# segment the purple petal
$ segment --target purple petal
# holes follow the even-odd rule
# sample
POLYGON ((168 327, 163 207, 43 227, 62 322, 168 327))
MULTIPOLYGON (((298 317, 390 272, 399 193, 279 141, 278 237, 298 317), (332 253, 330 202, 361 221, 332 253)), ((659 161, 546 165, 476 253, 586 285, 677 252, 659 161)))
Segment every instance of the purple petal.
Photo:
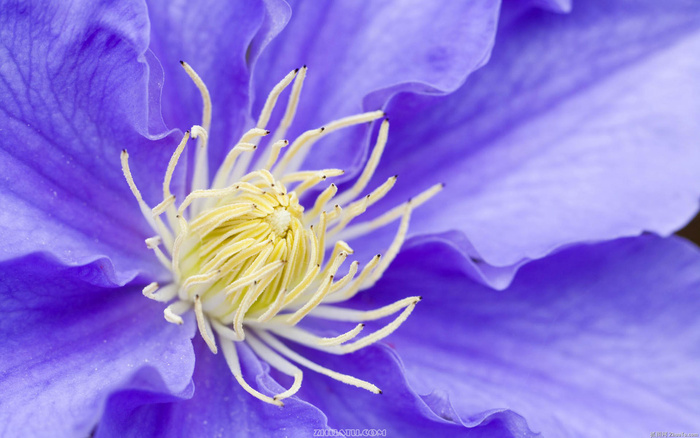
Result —
MULTIPOLYGON (((404 90, 441 94, 456 89, 469 73, 484 63, 492 46, 499 3, 495 0, 480 0, 468 2, 434 1, 426 2, 417 0, 364 3, 351 1, 317 2, 293 2, 293 15, 288 25, 261 56, 255 71, 255 101, 253 114, 257 116, 272 86, 292 70, 306 64, 309 68, 296 121, 288 136, 292 139, 305 130, 319 127, 335 119, 368 110, 379 110, 394 93, 404 90)), ((308 168, 340 167, 349 170, 362 152, 366 130, 360 127, 347 134, 337 134, 315 148, 308 160, 308 168)))
POLYGON ((224 155, 239 139, 245 124, 249 122, 249 91, 250 69, 265 46, 284 26, 289 17, 289 8, 282 0, 238 2, 234 8, 227 2, 212 0, 198 2, 195 7, 190 1, 148 0, 152 29, 150 46, 161 62, 165 71, 164 100, 163 114, 168 126, 185 130, 202 123, 202 101, 199 91, 180 65, 180 59, 189 63, 204 81, 211 95, 213 116, 210 135, 210 167, 215 170, 223 159, 224 155))
POLYGON ((195 329, 191 320, 184 326, 175 326, 164 321, 162 305, 145 299, 136 286, 117 287, 109 278, 114 275, 105 259, 81 267, 64 267, 51 258, 36 255, 0 264, 0 314, 0 331, 3 340, 0 349, 0 436, 88 436, 99 418, 108 395, 113 391, 127 387, 136 390, 179 394, 188 388, 194 366, 194 356, 190 339, 195 329))
POLYGON ((376 429, 387 431, 385 436, 420 437, 425 436, 512 437, 508 425, 521 432, 520 437, 534 436, 526 427, 524 420, 513 412, 498 410, 475 419, 463 421, 455 414, 448 401, 436 394, 425 397, 420 396, 406 383, 403 366, 394 352, 385 345, 375 345, 346 356, 334 356, 308 349, 294 346, 304 356, 331 369, 366 380, 380 387, 383 392, 380 396, 309 371, 305 373, 300 397, 312 403, 328 415, 328 424, 336 429, 376 429))
POLYGON ((388 339, 406 364, 412 386, 423 393, 437 389, 448 392, 458 414, 469 419, 491 409, 510 409, 524 416, 532 430, 542 432, 544 436, 641 436, 660 429, 691 431, 697 424, 697 409, 700 404, 700 378, 696 370, 700 355, 700 320, 696 317, 700 299, 700 251, 680 238, 661 239, 650 235, 591 246, 576 246, 524 267, 510 288, 498 293, 465 278, 461 271, 461 256, 451 248, 437 243, 416 247, 402 254, 372 293, 365 293, 355 304, 367 309, 407 296, 422 294, 424 298, 404 325, 388 339))
MULTIPOLYGON (((244 436, 288 436, 292 437, 311 436, 314 430, 327 429, 325 416, 322 412, 307 403, 292 399, 286 399, 284 407, 273 406, 256 399, 241 388, 232 375, 221 353, 214 356, 199 338, 197 344, 197 362, 194 375, 195 391, 192 400, 173 402, 173 397, 154 397, 132 391, 120 394, 111 400, 104 418, 98 429, 98 436, 122 436, 126 437, 155 436, 182 437, 244 436)), ((281 392, 281 387, 269 377, 267 365, 260 362, 246 344, 237 344, 244 376, 250 384, 263 392, 271 394, 281 392)))
POLYGON ((449 97, 429 97, 404 94, 393 100, 388 109, 392 123, 388 149, 374 181, 375 185, 398 172, 398 184, 383 202, 384 207, 398 204, 433 184, 446 181, 447 187, 435 200, 417 210, 411 225, 412 233, 434 233, 452 229, 464 231, 474 250, 471 256, 497 267, 511 268, 571 243, 636 235, 646 230, 666 235, 678 229, 694 215, 698 206, 700 154, 696 139, 700 138, 700 83, 697 79, 700 72, 700 7, 677 1, 660 3, 652 0, 641 2, 584 2, 567 16, 533 10, 501 30, 490 64, 474 74, 460 90, 449 97))
MULTIPOLYGON (((124 0, 115 2, 82 2, 75 4, 60 2, 24 2, 3 5, 0 20, 0 122, 3 134, 0 140, 0 202, 3 207, 0 213, 0 261, 36 251, 49 251, 66 263, 85 264, 107 254, 121 272, 145 267, 157 273, 158 265, 142 243, 149 230, 123 177, 120 165, 120 153, 123 148, 129 149, 134 176, 145 198, 159 201, 159 178, 143 178, 144 174, 162 176, 176 138, 168 137, 158 140, 150 134, 163 135, 158 107, 157 90, 158 70, 151 70, 148 62, 154 58, 146 52, 148 26, 145 7, 137 2, 124 0)), ((123 274, 124 281, 134 274, 123 274)))
MULTIPOLYGON (((517 0, 517 6, 538 7, 556 12, 566 13, 571 12, 572 8, 572 0, 517 0)), ((507 4, 504 9, 512 5, 507 4)))

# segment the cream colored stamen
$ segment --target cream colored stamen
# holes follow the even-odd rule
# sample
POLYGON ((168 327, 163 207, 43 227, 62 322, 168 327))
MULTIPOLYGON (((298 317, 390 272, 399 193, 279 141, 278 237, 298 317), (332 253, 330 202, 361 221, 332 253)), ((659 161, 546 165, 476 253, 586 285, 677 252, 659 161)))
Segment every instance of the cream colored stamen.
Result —
POLYGON ((183 66, 199 90, 203 104, 203 121, 186 132, 170 159, 163 181, 163 200, 152 209, 147 205, 137 187, 130 169, 128 152, 122 151, 121 162, 124 176, 144 216, 157 235, 146 240, 147 245, 173 274, 173 282, 164 286, 154 282, 142 289, 145 297, 161 302, 174 301, 164 311, 165 320, 177 324, 184 323, 182 315, 193 309, 200 335, 214 354, 220 348, 235 379, 251 395, 267 403, 283 406, 281 400, 296 394, 302 383, 303 371, 292 362, 345 383, 376 393, 382 393, 374 384, 330 370, 306 359, 280 340, 284 339, 332 354, 347 354, 372 344, 391 334, 409 317, 421 297, 409 297, 376 310, 360 311, 331 305, 347 300, 376 283, 396 256, 405 240, 412 211, 440 191, 443 185, 437 185, 370 221, 358 222, 366 210, 386 196, 396 183, 395 175, 362 197, 378 165, 388 139, 389 119, 381 121, 376 142, 364 169, 350 189, 340 194, 333 182, 321 190, 307 212, 299 201, 330 179, 344 174, 343 169, 299 170, 317 140, 340 129, 384 118, 383 111, 374 111, 344 118, 305 132, 290 143, 282 138, 292 124, 307 71, 306 67, 291 72, 273 89, 264 105, 256 126, 245 133, 227 155, 209 185, 207 147, 212 115, 211 97, 202 80, 184 61, 183 66), (262 394, 244 380, 235 342, 246 342, 259 357, 281 372, 295 379, 289 389, 273 396, 262 394), (353 253, 350 240, 398 220, 399 224, 393 240, 383 255, 376 255, 360 270, 358 261, 353 261, 347 270, 340 270, 353 253), (170 188, 177 165, 190 137, 197 139, 192 190, 183 199, 177 200, 170 188), (330 337, 319 336, 303 328, 305 318, 358 322, 354 329, 330 337), (261 147, 265 152, 250 165, 263 139, 270 134, 267 124, 280 97, 293 84, 286 110, 274 134, 261 147), (396 315, 392 320, 371 333, 358 338, 366 322, 396 315))

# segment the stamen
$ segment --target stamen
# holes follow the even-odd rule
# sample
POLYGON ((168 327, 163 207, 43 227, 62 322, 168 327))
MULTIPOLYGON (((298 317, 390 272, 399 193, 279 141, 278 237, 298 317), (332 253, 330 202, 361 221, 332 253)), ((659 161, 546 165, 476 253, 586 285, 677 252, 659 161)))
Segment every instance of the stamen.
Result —
MULTIPOLYGON (((386 337, 395 331, 410 315, 414 309, 419 299, 414 299, 399 315, 395 320, 375 332, 356 341, 345 345, 328 344, 324 345, 321 343, 319 338, 295 327, 287 327, 283 330, 269 329, 278 335, 299 343, 328 353, 340 355, 349 354, 372 344, 386 337)), ((352 332, 348 332, 342 337, 352 332)))
POLYGON ((385 119, 379 128, 376 143, 362 172, 350 189, 339 194, 336 184, 330 184, 317 195, 312 208, 306 210, 299 201, 328 178, 345 174, 342 169, 299 170, 315 142, 321 138, 343 128, 373 121, 386 116, 382 111, 373 111, 337 120, 320 128, 308 130, 291 142, 282 139, 294 119, 307 70, 305 66, 290 73, 278 83, 267 98, 255 127, 247 131, 228 153, 209 185, 207 149, 211 124, 211 98, 204 83, 188 64, 182 62, 184 69, 199 89, 203 104, 202 123, 186 132, 170 158, 163 181, 163 200, 152 209, 146 204, 133 179, 126 150, 121 155, 122 171, 142 213, 157 235, 145 240, 160 262, 172 272, 172 282, 163 286, 154 281, 143 288, 144 297, 169 304, 163 312, 168 323, 183 324, 183 314, 193 308, 200 335, 214 355, 220 348, 235 379, 248 393, 267 403, 283 406, 281 400, 298 393, 304 374, 293 362, 342 382, 381 394, 381 390, 371 383, 327 369, 303 357, 281 342, 281 337, 331 354, 347 354, 379 341, 397 329, 413 311, 420 297, 410 297, 375 310, 363 311, 328 305, 349 299, 378 281, 396 256, 406 238, 411 211, 440 191, 442 185, 434 186, 419 195, 372 220, 348 226, 395 187, 396 175, 362 197, 379 163, 388 138, 389 122, 385 119), (293 377, 294 381, 289 389, 271 398, 254 389, 243 378, 235 342, 247 342, 255 354, 279 371, 293 377), (335 276, 354 250, 345 240, 368 233, 398 219, 401 223, 385 255, 373 257, 357 276, 360 262, 353 260, 344 276, 336 281, 335 276), (190 137, 198 139, 190 192, 179 201, 170 191, 175 169, 190 137), (352 329, 335 337, 320 337, 296 326, 307 317, 359 323, 352 329), (267 125, 282 92, 293 83, 284 115, 253 169, 248 169, 261 138, 270 134, 267 125), (397 314, 394 319, 376 331, 360 338, 366 322, 397 314), (325 264, 326 252, 331 246, 332 251, 325 264), (282 149, 288 146, 286 153, 280 158, 282 149))
POLYGON ((208 320, 204 315, 202 309, 202 305, 201 300, 199 295, 196 295, 195 298, 194 306, 196 318, 200 334, 212 352, 212 353, 216 354, 218 350, 214 339, 211 327, 208 320))
POLYGON ((152 214, 154 217, 163 214, 169 207, 174 206, 175 199, 175 195, 170 195, 152 209, 152 214))
POLYGON ((263 169, 270 170, 278 158, 282 148, 287 147, 289 144, 288 140, 278 140, 271 145, 270 150, 270 154, 268 160, 262 167, 263 169))
MULTIPOLYGON (((345 229, 337 237, 346 240, 350 240, 357 237, 365 235, 392 222, 403 215, 405 210, 406 202, 392 209, 378 217, 370 221, 361 223, 345 229)), ((444 188, 444 184, 436 184, 411 200, 412 208, 415 209, 434 196, 444 188)))
POLYGON ((316 342, 321 346, 325 346, 328 347, 332 346, 339 345, 350 340, 354 338, 364 329, 365 325, 364 323, 359 323, 356 327, 349 331, 338 336, 329 338, 327 337, 323 337, 317 338, 316 342))
MULTIPOLYGON (((285 113, 278 127, 273 136, 272 142, 275 142, 285 137, 286 133, 292 122, 296 113, 301 91, 306 76, 307 68, 305 64, 299 71, 293 86, 285 113)), ((266 168, 270 168, 266 166, 266 168)))
POLYGON ((336 201, 337 203, 342 205, 345 204, 358 196, 367 185, 374 173, 379 162, 388 139, 389 121, 390 120, 386 119, 381 124, 375 146, 365 167, 361 175, 351 189, 341 194, 336 201))
POLYGON ((321 137, 326 127, 321 127, 321 128, 310 130, 303 133, 294 141, 287 152, 281 160, 273 167, 272 172, 275 177, 281 176, 294 157, 298 155, 303 146, 315 139, 317 139, 321 137))
POLYGON ((339 302, 348 300, 357 294, 369 276, 381 259, 381 255, 376 254, 365 267, 360 274, 350 285, 347 289, 338 291, 337 293, 332 293, 324 299, 324 302, 331 303, 339 302))
POLYGON ((144 216, 151 227, 154 231, 158 232, 151 210, 145 202, 133 179, 128 162, 129 155, 126 149, 123 149, 120 156, 121 160, 122 170, 129 187, 131 189, 132 193, 138 202, 142 215, 144 216))
POLYGON ((293 377, 294 381, 290 389, 273 397, 276 400, 281 400, 290 397, 297 393, 301 386, 303 376, 303 372, 298 368, 277 354, 253 336, 251 335, 248 339, 248 343, 258 356, 267 362, 272 367, 283 373, 293 377))
POLYGON ((213 328, 219 336, 229 340, 239 342, 237 341, 242 341, 245 339, 240 337, 235 331, 228 327, 222 324, 216 319, 212 319, 211 322, 213 328))
POLYGON ((412 210, 410 204, 407 204, 398 229, 394 239, 389 248, 385 253, 384 256, 377 267, 369 277, 364 286, 369 287, 373 286, 377 280, 381 277, 390 264, 395 258, 404 242, 408 229, 409 220, 412 210))
POLYGON ((293 351, 272 336, 263 331, 255 330, 255 334, 259 337, 271 347, 283 355, 305 367, 344 383, 365 389, 376 394, 381 394, 382 392, 379 388, 372 384, 357 378, 333 371, 314 363, 293 351))
POLYGON ((203 103, 202 127, 192 128, 192 137, 199 137, 195 158, 195 168, 192 183, 193 190, 197 190, 205 188, 208 182, 208 153, 207 149, 208 137, 207 133, 210 131, 212 112, 212 107, 210 94, 206 86, 197 73, 184 61, 180 61, 182 66, 200 91, 203 103))
POLYGON ((370 345, 384 338, 394 332, 411 314, 419 300, 412 303, 407 307, 404 310, 396 319, 379 330, 363 338, 352 343, 340 346, 340 350, 344 353, 351 353, 370 345))
POLYGON ((150 299, 160 302, 167 302, 173 299, 177 294, 177 286, 173 284, 170 284, 160 288, 158 282, 154 282, 146 286, 143 290, 143 295, 150 299))
POLYGON ((291 72, 272 89, 264 105, 258 120, 256 128, 265 128, 268 122, 278 98, 284 89, 292 82, 299 71, 299 68, 291 72))
POLYGON ((405 307, 409 306, 416 303, 422 299, 422 297, 408 297, 378 309, 367 311, 363 311, 352 309, 341 308, 333 306, 321 305, 315 308, 309 315, 312 316, 332 320, 351 322, 358 322, 376 320, 390 315, 405 307))
POLYGON ((163 183, 163 199, 168 199, 171 195, 170 186, 173 174, 182 153, 190 137, 190 130, 187 130, 184 135, 170 159, 166 172, 163 183))
POLYGON ((315 203, 312 209, 304 215, 304 220, 308 222, 318 217, 321 212, 325 207, 326 204, 334 197, 338 190, 336 184, 332 184, 324 190, 317 198, 315 203))
MULTIPOLYGON (((296 75, 298 71, 298 68, 288 74, 285 78, 276 85, 270 93, 267 98, 260 115, 256 127, 260 129, 264 128, 267 124, 279 96, 285 88, 289 85, 296 75)), ((242 157, 242 158, 233 169, 232 178, 237 181, 249 168, 252 157, 251 153, 242 157)), ((271 133, 267 130, 267 134, 271 133)))
POLYGON ((192 303, 187 301, 177 301, 167 307, 164 311, 164 316, 167 321, 173 323, 180 325, 184 322, 180 315, 184 314, 187 311, 192 307, 192 303))
POLYGON ((291 171, 296 171, 303 163, 313 143, 323 136, 327 135, 337 130, 344 128, 369 122, 384 117, 384 111, 374 111, 340 119, 326 125, 317 132, 317 135, 313 136, 298 144, 297 149, 294 149, 294 143, 288 152, 283 158, 279 165, 275 170, 274 174, 278 176, 278 172, 284 172, 288 165, 291 171))
MULTIPOLYGON (((360 323, 351 330, 338 336, 329 338, 323 337, 319 337, 297 327, 289 327, 285 325, 273 326, 267 326, 268 330, 278 335, 297 342, 311 347, 328 347, 337 346, 354 338, 364 329, 365 323, 360 323)), ((324 348, 323 351, 328 351, 324 348)))
POLYGON ((235 147, 231 149, 225 158, 223 163, 216 174, 212 187, 216 189, 223 188, 226 184, 229 176, 235 164, 238 157, 245 152, 251 152, 256 149, 256 145, 248 142, 254 138, 261 136, 267 135, 269 131, 257 129, 249 130, 249 137, 244 141, 239 142, 235 147))
POLYGON ((285 406, 282 402, 265 395, 252 388, 243 378, 238 357, 234 343, 225 339, 221 339, 221 348, 225 359, 234 377, 241 386, 250 394, 264 402, 279 406, 285 406))
POLYGON ((160 236, 150 238, 146 239, 145 242, 148 248, 153 250, 161 264, 170 270, 172 263, 170 259, 163 253, 159 246, 162 240, 160 236))

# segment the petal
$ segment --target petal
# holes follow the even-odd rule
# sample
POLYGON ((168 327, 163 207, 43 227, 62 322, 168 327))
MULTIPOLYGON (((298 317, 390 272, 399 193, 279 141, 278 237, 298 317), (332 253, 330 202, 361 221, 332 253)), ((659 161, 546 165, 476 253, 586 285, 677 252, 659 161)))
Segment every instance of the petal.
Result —
POLYGON ((700 7, 681 2, 584 2, 566 16, 532 10, 501 30, 490 64, 475 73, 459 91, 447 97, 401 95, 389 105, 392 127, 386 153, 374 180, 375 185, 398 172, 398 183, 379 208, 402 202, 433 184, 444 181, 448 186, 434 201, 417 210, 411 225, 412 233, 434 233, 452 229, 463 231, 474 249, 463 251, 493 266, 511 268, 571 243, 636 235, 646 230, 666 235, 680 228, 694 215, 698 206, 700 154, 696 139, 700 136, 700 101, 694 97, 700 94, 700 62, 695 54, 700 52, 700 7))
MULTIPOLYGON (((351 1, 313 2, 293 2, 293 15, 288 25, 261 56, 255 71, 255 99, 253 114, 258 115, 272 86, 290 71, 305 64, 309 69, 302 94, 296 121, 289 133, 290 140, 303 131, 319 127, 335 119, 368 110, 380 110, 392 94, 404 90, 442 94, 456 89, 469 73, 484 63, 492 46, 499 0, 480 0, 468 2, 430 1, 355 2, 351 1)), ((361 153, 367 129, 358 127, 348 135, 337 134, 316 147, 307 162, 308 168, 342 168, 348 171, 361 153)))
POLYGON ((680 238, 663 239, 649 235, 590 246, 576 246, 524 267, 509 289, 497 293, 464 277, 460 269, 461 257, 453 249, 437 243, 411 249, 400 256, 372 293, 367 293, 354 305, 371 308, 405 296, 422 294, 424 298, 404 325, 388 339, 406 364, 412 386, 423 393, 437 389, 447 391, 456 410, 464 419, 494 409, 510 409, 524 416, 531 429, 548 436, 641 436, 660 429, 691 431, 697 424, 697 408, 700 404, 700 377, 696 371, 700 353, 700 321, 696 316, 700 300, 700 250, 680 238))
MULTIPOLYGON (((315 407, 295 399, 286 399, 284 407, 272 406, 255 398, 242 389, 233 377, 221 353, 214 356, 199 338, 196 342, 197 348, 197 362, 194 375, 195 391, 192 400, 174 402, 173 399, 148 397, 133 393, 119 394, 119 398, 111 401, 102 424, 98 428, 98 436, 122 436, 126 437, 157 436, 180 437, 247 436, 285 436, 294 437, 311 436, 314 430, 327 430, 325 415, 315 407)), ((265 393, 271 394, 281 392, 281 388, 269 375, 267 365, 260 362, 246 344, 237 344, 244 376, 249 384, 265 393)))
POLYGON ((518 6, 524 5, 528 7, 533 7, 531 6, 539 7, 550 10, 555 12, 559 12, 566 13, 571 12, 572 8, 572 4, 573 0, 525 0, 521 1, 518 1, 518 6))
POLYGON ((192 321, 181 327, 164 322, 162 315, 162 306, 143 297, 136 286, 117 287, 110 279, 110 267, 104 259, 85 266, 66 268, 47 256, 34 255, 0 264, 0 298, 0 331, 3 340, 0 346, 0 434, 4 436, 88 436, 100 415, 107 397, 111 392, 124 387, 168 393, 181 393, 189 384, 194 366, 194 356, 190 339, 194 331, 192 321))
POLYGON ((146 199, 157 199, 160 188, 158 180, 141 176, 163 173, 176 138, 166 137, 159 140, 150 134, 164 135, 158 113, 159 100, 148 92, 156 93, 159 87, 149 81, 158 77, 159 71, 150 69, 146 52, 148 26, 145 7, 134 1, 123 0, 115 2, 24 2, 3 5, 0 14, 0 123, 4 132, 0 140, 0 202, 3 206, 0 216, 0 261, 36 251, 49 251, 66 263, 85 264, 104 255, 111 257, 120 272, 145 266, 157 269, 142 240, 150 233, 122 174, 119 155, 126 147, 131 154, 134 177, 146 199))
POLYGON ((426 436, 511 437, 506 425, 511 424, 522 432, 521 437, 535 436, 525 428, 524 420, 513 412, 499 411, 484 415, 472 421, 461 421, 453 412, 449 402, 436 395, 421 397, 409 386, 404 376, 404 368, 395 353, 385 345, 377 345, 368 347, 350 355, 334 356, 300 347, 294 348, 304 356, 331 369, 368 381, 379 386, 384 393, 377 395, 309 371, 305 372, 300 397, 312 403, 328 415, 329 425, 336 429, 373 429, 381 431, 379 436, 422 437, 426 436))
POLYGON ((202 100, 198 89, 179 64, 181 59, 189 63, 205 83, 211 95, 213 119, 209 138, 210 168, 215 170, 223 159, 225 152, 237 142, 248 120, 249 108, 249 81, 250 69, 265 46, 285 25, 289 17, 289 8, 282 0, 238 2, 234 8, 227 2, 216 0, 199 1, 195 6, 190 1, 148 0, 151 23, 151 48, 160 60, 165 71, 165 81, 163 89, 163 114, 168 126, 184 130, 202 123, 202 100))

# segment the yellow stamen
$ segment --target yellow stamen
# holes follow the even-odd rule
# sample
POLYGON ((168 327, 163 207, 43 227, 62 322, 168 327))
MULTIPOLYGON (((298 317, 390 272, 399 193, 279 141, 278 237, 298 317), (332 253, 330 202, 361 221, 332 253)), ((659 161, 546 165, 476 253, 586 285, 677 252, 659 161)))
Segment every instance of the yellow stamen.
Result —
POLYGON ((389 121, 385 118, 381 123, 376 143, 365 167, 352 187, 341 194, 334 183, 322 190, 307 212, 299 201, 302 196, 308 197, 314 187, 344 173, 343 169, 298 170, 314 143, 322 137, 346 127, 374 121, 385 116, 380 110, 343 118, 302 134, 281 154, 289 142, 282 139, 294 119, 307 67, 290 72, 270 93, 255 127, 245 133, 227 155, 209 184, 207 146, 212 117, 211 97, 203 81, 187 63, 181 63, 200 91, 203 103, 203 121, 186 132, 170 159, 163 182, 163 200, 153 210, 146 204, 137 188, 128 163, 128 153, 123 150, 121 158, 123 172, 145 218, 158 235, 145 241, 163 265, 172 271, 173 282, 162 287, 154 281, 142 290, 146 297, 162 302, 177 299, 163 311, 166 321, 182 325, 182 315, 193 308, 200 335, 214 354, 220 347, 233 376, 246 391, 263 402, 283 406, 281 400, 295 394, 301 386, 303 371, 288 360, 345 383, 377 393, 382 393, 375 385, 325 368, 304 358, 279 340, 283 338, 333 354, 347 354, 381 340, 399 327, 414 309, 421 297, 410 297, 376 310, 361 311, 328 305, 346 300, 377 282, 397 254, 406 237, 411 211, 440 191, 442 185, 435 186, 373 220, 355 224, 369 207, 385 197, 396 183, 395 175, 362 197, 377 167, 388 139, 389 121), (243 379, 235 343, 244 341, 274 368, 295 378, 291 388, 274 396, 262 394, 243 379), (336 275, 353 252, 347 241, 399 219, 400 223, 393 240, 383 257, 377 255, 359 272, 359 261, 352 262, 344 276, 336 281, 336 275), (190 136, 198 139, 191 192, 178 202, 169 189, 175 169, 190 136), (320 337, 298 326, 307 317, 359 322, 354 329, 333 337, 320 337), (287 108, 275 133, 264 146, 265 153, 250 165, 260 143, 270 132, 267 125, 279 97, 291 83, 292 89, 287 108), (365 327, 364 322, 389 316, 400 311, 399 315, 381 328, 364 337, 354 340, 365 327), (332 246, 334 250, 327 259, 326 250, 332 246))

